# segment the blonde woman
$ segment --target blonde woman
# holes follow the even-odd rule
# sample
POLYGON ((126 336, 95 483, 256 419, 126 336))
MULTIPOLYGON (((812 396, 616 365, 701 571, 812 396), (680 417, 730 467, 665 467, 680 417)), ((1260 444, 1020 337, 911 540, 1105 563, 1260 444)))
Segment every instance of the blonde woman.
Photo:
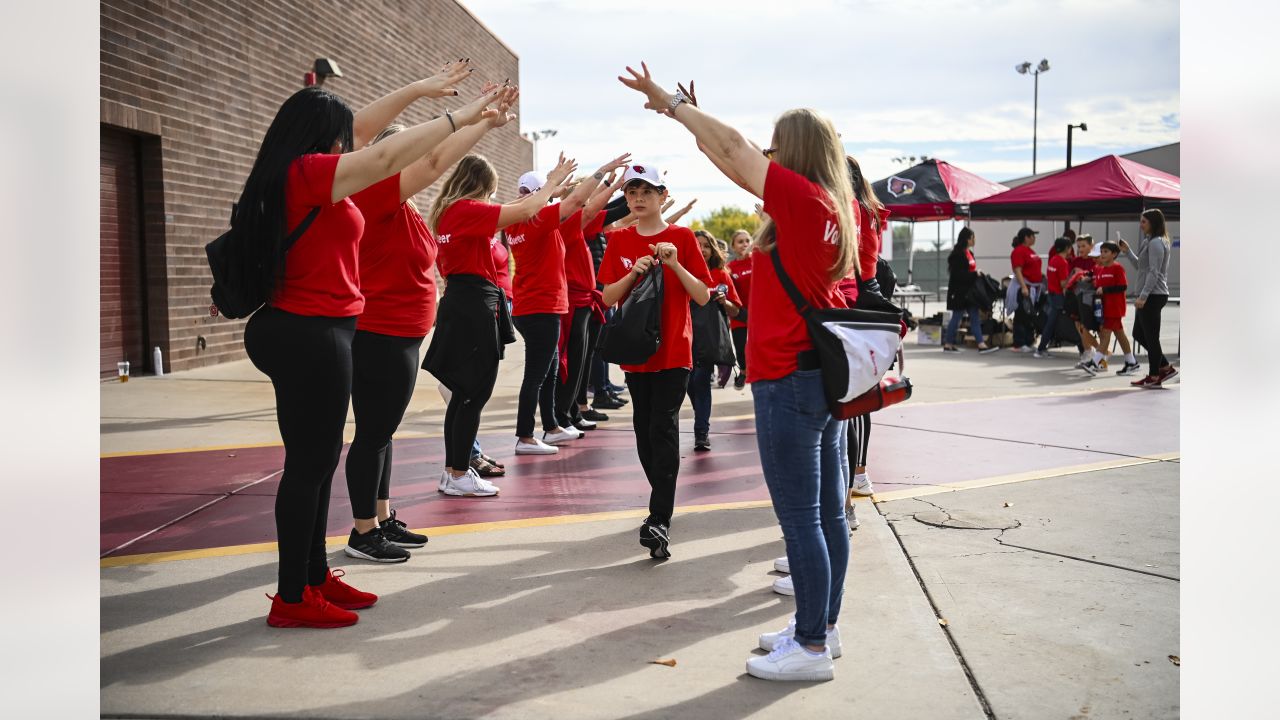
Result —
POLYGON ((447 496, 482 497, 496 496, 500 489, 482 477, 471 467, 470 459, 483 408, 492 393, 505 344, 515 341, 506 295, 500 288, 490 244, 498 230, 533 217, 568 178, 574 167, 571 161, 561 159, 542 188, 510 204, 498 204, 487 201, 497 191, 498 175, 492 164, 482 156, 471 154, 463 158, 445 182, 428 215, 428 225, 434 231, 438 245, 437 266, 447 286, 438 308, 436 328, 422 366, 451 391, 444 422, 445 464, 438 490, 447 496))
POLYGON ((838 618, 849 555, 849 536, 845 513, 845 423, 832 417, 827 409, 819 364, 805 324, 774 270, 772 254, 777 254, 785 271, 811 306, 830 308, 847 306, 836 284, 850 274, 858 258, 859 213, 846 168, 845 153, 831 120, 810 109, 788 110, 776 120, 769 149, 758 151, 738 132, 691 104, 685 92, 669 93, 653 80, 646 65, 640 73, 630 68, 620 82, 646 96, 645 107, 674 118, 694 135, 700 147, 732 181, 763 200, 763 210, 769 217, 756 237, 747 350, 755 408, 758 445, 765 479, 785 539, 796 600, 795 618, 783 631, 761 635, 759 645, 770 653, 747 660, 747 673, 767 680, 833 680, 833 657, 840 654, 838 618))

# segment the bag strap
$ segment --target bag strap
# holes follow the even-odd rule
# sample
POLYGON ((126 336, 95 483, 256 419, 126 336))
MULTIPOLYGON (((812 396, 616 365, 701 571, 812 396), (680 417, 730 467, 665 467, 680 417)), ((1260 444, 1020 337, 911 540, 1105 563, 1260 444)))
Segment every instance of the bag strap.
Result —
POLYGON ((771 257, 773 266, 776 274, 784 289, 795 305, 798 313, 802 316, 807 315, 812 308, 811 304, 806 300, 785 270, 781 260, 778 248, 775 243, 775 249, 769 253, 771 257))
POLYGON ((290 234, 286 238, 284 244, 283 250, 286 254, 297 240, 298 240, 316 218, 321 210, 321 206, 315 206, 308 214, 290 234))

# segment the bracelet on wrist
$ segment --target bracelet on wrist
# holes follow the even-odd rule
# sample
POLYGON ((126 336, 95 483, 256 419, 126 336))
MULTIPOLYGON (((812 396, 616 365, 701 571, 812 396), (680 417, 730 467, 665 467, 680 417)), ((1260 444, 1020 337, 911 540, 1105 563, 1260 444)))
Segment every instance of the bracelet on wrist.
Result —
POLYGON ((452 115, 451 111, 445 109, 445 115, 451 127, 451 133, 456 132, 457 128, 456 124, 452 115))

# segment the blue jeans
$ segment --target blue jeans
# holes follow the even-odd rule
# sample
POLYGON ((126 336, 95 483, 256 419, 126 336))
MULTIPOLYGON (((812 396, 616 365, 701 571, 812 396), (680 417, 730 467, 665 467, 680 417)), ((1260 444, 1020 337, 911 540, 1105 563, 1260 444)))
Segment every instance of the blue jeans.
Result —
POLYGON ((694 366, 689 379, 688 393, 694 412, 694 429, 695 435, 704 435, 709 433, 709 425, 712 402, 711 381, 715 368, 711 366, 694 366))
POLYGON ((1064 296, 1060 294, 1046 294, 1046 321, 1042 333, 1038 349, 1042 352, 1047 351, 1049 343, 1055 336, 1058 319, 1064 308, 1064 296))
POLYGON ((828 624, 837 623, 850 551, 849 532, 845 515, 845 496, 848 478, 845 421, 836 420, 828 413, 819 370, 797 371, 781 379, 758 381, 752 384, 758 444, 764 476, 784 536, 796 600, 796 641, 810 645, 825 645, 828 624))
POLYGON ((470 456, 471 459, 473 460, 482 454, 483 451, 477 438, 474 442, 470 456))
POLYGON ((978 307, 970 307, 963 311, 952 311, 952 315, 943 335, 943 344, 948 345, 955 345, 962 313, 969 314, 970 329, 976 342, 981 345, 984 341, 978 307))

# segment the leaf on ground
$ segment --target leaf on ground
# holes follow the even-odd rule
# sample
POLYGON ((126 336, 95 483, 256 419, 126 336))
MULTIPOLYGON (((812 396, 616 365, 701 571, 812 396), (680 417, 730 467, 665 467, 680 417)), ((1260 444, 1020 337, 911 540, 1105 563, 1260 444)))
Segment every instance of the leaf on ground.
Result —
POLYGON ((677 661, 674 659, 660 659, 658 660, 653 660, 649 661, 649 664, 654 664, 663 665, 669 667, 674 667, 677 665, 677 661))
POLYGON ((1013 503, 1011 502, 1004 502, 1003 507, 1007 508, 1012 507, 1013 507, 1013 503))
POLYGON ((949 621, 944 618, 938 618, 938 621, 939 625, 944 626, 944 627, 949 625, 949 621))
POLYGON ((1175 666, 1180 666, 1180 657, 1176 655, 1169 655, 1168 658, 1175 666))

